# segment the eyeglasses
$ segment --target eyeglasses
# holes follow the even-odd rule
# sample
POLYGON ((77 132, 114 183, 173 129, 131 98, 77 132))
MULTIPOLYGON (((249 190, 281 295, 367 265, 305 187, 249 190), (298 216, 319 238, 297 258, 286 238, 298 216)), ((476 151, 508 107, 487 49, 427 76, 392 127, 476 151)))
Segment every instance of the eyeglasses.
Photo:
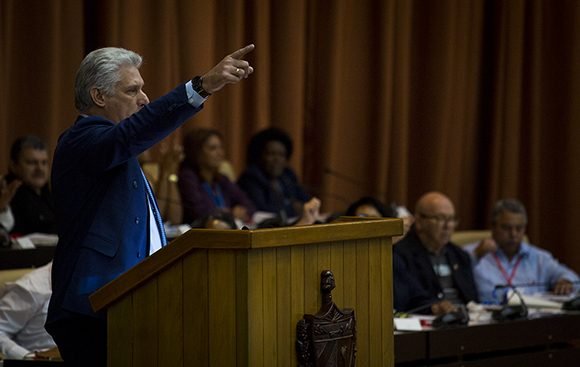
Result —
POLYGON ((427 215, 423 213, 418 213, 419 216, 425 219, 430 220, 436 223, 441 226, 449 224, 450 225, 454 227, 458 225, 459 221, 456 217, 452 216, 432 215, 427 215))

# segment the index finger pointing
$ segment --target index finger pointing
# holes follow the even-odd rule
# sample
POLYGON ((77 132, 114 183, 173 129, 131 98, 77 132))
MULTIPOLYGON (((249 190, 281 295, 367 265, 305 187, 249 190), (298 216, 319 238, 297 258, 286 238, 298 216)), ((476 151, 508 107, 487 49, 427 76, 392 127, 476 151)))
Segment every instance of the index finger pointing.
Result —
POLYGON ((255 48, 255 45, 254 44, 250 44, 230 54, 231 57, 235 59, 240 59, 245 55, 250 52, 255 48))

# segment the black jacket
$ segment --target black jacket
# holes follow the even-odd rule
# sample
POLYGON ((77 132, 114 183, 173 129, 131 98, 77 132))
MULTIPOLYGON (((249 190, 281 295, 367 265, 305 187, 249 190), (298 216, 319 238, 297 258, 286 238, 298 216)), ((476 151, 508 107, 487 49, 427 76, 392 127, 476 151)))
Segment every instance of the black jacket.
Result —
MULTIPOLYGON (((430 260, 428 251, 421 241, 413 228, 401 241, 394 246, 394 252, 400 257, 408 271, 431 297, 442 299, 443 295, 443 290, 430 260)), ((457 289, 459 298, 465 303, 472 301, 478 302, 478 294, 473 275, 470 257, 465 251, 451 243, 445 245, 444 253, 451 269, 454 285, 457 289)))

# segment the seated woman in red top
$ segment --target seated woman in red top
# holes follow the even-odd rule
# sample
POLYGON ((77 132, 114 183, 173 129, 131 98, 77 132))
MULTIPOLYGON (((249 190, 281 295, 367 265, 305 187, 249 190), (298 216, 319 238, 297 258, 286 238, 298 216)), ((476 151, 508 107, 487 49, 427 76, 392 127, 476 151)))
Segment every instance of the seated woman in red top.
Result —
POLYGON ((225 176, 219 173, 218 169, 224 158, 224 150, 222 142, 222 136, 218 131, 210 129, 198 129, 192 131, 185 136, 183 143, 185 158, 179 169, 178 178, 178 186, 183 207, 183 223, 190 223, 197 219, 224 212, 228 212, 243 222, 248 222, 255 210, 253 204, 241 190, 225 176))

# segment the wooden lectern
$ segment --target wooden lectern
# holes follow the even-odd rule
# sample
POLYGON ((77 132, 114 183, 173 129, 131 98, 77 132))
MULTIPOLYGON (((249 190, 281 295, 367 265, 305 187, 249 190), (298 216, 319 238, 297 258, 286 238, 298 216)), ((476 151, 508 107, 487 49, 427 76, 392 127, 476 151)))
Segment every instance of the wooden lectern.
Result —
POLYGON ((108 367, 166 366, 170 367, 211 366, 266 366, 297 366, 295 347, 297 322, 306 314, 314 314, 320 309, 320 272, 329 268, 334 274, 337 283, 332 295, 338 307, 355 309, 357 321, 357 366, 394 366, 393 336, 391 236, 402 234, 402 221, 398 219, 360 220, 344 217, 338 223, 298 227, 252 230, 217 230, 201 229, 191 230, 90 296, 94 310, 107 310, 108 324, 108 367))

